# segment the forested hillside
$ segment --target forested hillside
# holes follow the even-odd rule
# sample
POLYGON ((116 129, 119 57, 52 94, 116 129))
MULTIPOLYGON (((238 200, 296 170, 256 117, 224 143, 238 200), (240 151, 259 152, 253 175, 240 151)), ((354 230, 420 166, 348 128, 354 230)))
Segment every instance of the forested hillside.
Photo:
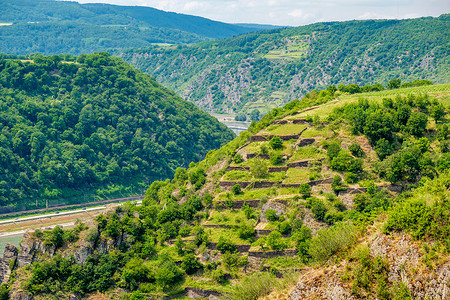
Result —
POLYGON ((0 296, 16 299, 115 299, 208 298, 253 300, 266 296, 272 299, 448 299, 450 236, 450 181, 448 113, 450 84, 351 94, 338 91, 332 86, 274 110, 222 148, 209 152, 205 159, 186 168, 178 167, 172 180, 152 182, 141 205, 129 203, 97 216, 91 224, 80 224, 68 229, 55 228, 26 234, 19 252, 12 246, 8 247, 7 256, 1 261, 0 276, 5 284, 0 287, 0 296))
POLYGON ((162 11, 150 7, 128 6, 120 6, 104 4, 80 4, 76 2, 47 0, 0 0, 0 52, 25 55, 31 53, 56 54, 69 53, 74 54, 89 53, 107 50, 149 46, 156 43, 184 44, 234 36, 239 34, 261 30, 258 26, 242 26, 213 21, 205 18, 162 11))
POLYGON ((153 180, 172 177, 177 167, 202 159, 209 150, 217 148, 234 137, 232 132, 215 119, 160 85, 151 77, 137 70, 121 60, 105 53, 91 55, 71 56, 48 56, 36 55, 30 60, 6 59, 0 57, 0 206, 4 209, 10 208, 41 207, 49 200, 67 198, 69 202, 106 198, 115 193, 138 193, 153 180))
POLYGON ((447 83, 450 79, 450 68, 448 55, 450 28, 450 16, 446 14, 436 18, 426 18, 403 20, 377 20, 321 23, 300 27, 245 34, 234 38, 188 46, 165 46, 131 50, 118 55, 151 75, 186 99, 195 103, 200 107, 208 111, 218 113, 235 113, 242 112, 248 114, 256 108, 264 113, 289 101, 300 98, 309 91, 332 84, 352 84, 365 85, 379 83, 386 85, 388 81, 394 78, 410 81, 418 79, 427 79, 437 83, 447 83))

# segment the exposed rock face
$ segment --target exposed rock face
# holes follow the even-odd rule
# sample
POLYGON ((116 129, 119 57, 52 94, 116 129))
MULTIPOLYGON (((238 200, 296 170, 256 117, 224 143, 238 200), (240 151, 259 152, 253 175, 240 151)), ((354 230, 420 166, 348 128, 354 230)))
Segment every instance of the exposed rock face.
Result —
POLYGON ((55 252, 55 246, 46 247, 43 242, 43 241, 37 238, 33 237, 30 232, 26 232, 20 245, 20 251, 18 255, 18 266, 21 267, 31 264, 40 254, 47 254, 53 256, 55 252))
POLYGON ((13 245, 9 243, 8 243, 5 248, 3 259, 0 260, 0 285, 1 283, 5 283, 9 280, 10 272, 11 274, 10 265, 10 261, 12 261, 16 260, 18 252, 17 248, 13 245))
POLYGON ((263 222, 268 222, 266 218, 265 214, 268 209, 272 209, 276 211, 277 216, 279 216, 283 215, 286 211, 286 206, 278 202, 274 201, 268 201, 268 202, 264 204, 261 210, 260 221, 263 222))
POLYGON ((301 277, 297 285, 291 293, 290 300, 311 299, 345 300, 355 299, 347 289, 342 284, 336 275, 335 270, 331 272, 327 270, 326 274, 323 269, 315 273, 314 270, 309 270, 301 277))
MULTIPOLYGON (((405 234, 395 234, 388 236, 377 232, 367 239, 371 254, 374 256, 380 255, 385 259, 388 264, 388 268, 387 279, 390 284, 394 285, 401 282, 410 290, 414 299, 450 299, 450 261, 448 260, 440 263, 433 269, 428 268, 423 262, 424 260, 423 253, 418 242, 414 242, 410 236, 405 234)), ((345 271, 345 266, 350 263, 345 261, 340 264, 325 268, 312 268, 305 271, 300 278, 296 287, 290 292, 290 299, 294 300, 301 299, 357 299, 351 292, 351 282, 342 282, 342 275, 345 271)))
POLYGON ((12 290, 10 293, 10 300, 32 300, 33 298, 33 297, 29 295, 25 292, 21 290, 12 290))

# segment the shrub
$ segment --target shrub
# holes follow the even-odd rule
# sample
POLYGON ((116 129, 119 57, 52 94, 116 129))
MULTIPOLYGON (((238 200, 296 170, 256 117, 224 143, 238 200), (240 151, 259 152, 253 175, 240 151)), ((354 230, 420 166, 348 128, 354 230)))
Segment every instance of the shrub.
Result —
POLYGON ((340 191, 344 191, 348 188, 342 183, 342 179, 339 175, 335 175, 333 178, 332 184, 331 185, 333 190, 336 194, 340 191))
POLYGON ((291 240, 295 242, 297 253, 302 259, 305 263, 310 257, 309 252, 309 244, 310 240, 312 237, 312 232, 310 228, 304 225, 302 225, 302 226, 293 232, 292 235, 291 240))
POLYGON ((203 203, 206 208, 211 208, 212 206, 212 204, 214 197, 212 194, 208 193, 207 193, 203 195, 202 199, 203 203))
POLYGON ((343 224, 341 223, 329 228, 322 229, 318 231, 316 236, 311 239, 310 248, 310 253, 313 259, 317 261, 323 261, 329 258, 340 250, 344 248, 349 247, 356 239, 356 230, 354 226, 349 224, 343 224))
POLYGON ((317 198, 309 198, 309 205, 311 209, 311 211, 314 217, 317 221, 324 221, 325 219, 325 215, 327 211, 327 209, 324 204, 322 200, 317 198))
POLYGON ((277 231, 273 231, 267 236, 266 241, 267 245, 273 250, 283 250, 287 248, 288 246, 284 241, 282 238, 281 233, 277 231))
POLYGON ((243 162, 244 160, 242 156, 243 155, 237 154, 236 154, 233 159, 234 163, 239 164, 243 162))
POLYGON ((228 252, 233 253, 237 251, 236 245, 228 239, 222 236, 221 236, 217 245, 217 248, 222 254, 228 252))
POLYGON ((185 269, 186 274, 192 274, 199 270, 203 267, 201 263, 199 262, 194 253, 189 253, 183 257, 181 266, 184 271, 185 269))
POLYGON ((283 147, 283 142, 280 137, 276 136, 274 136, 270 141, 269 143, 272 148, 272 149, 276 150, 284 148, 283 147))
POLYGON ((243 239, 250 239, 255 236, 255 230, 253 226, 244 223, 239 227, 238 232, 239 237, 243 239))
POLYGON ((212 279, 221 284, 225 283, 229 275, 229 274, 225 272, 222 268, 218 268, 212 272, 212 279))
POLYGON ((327 147, 327 154, 330 160, 330 162, 333 158, 337 157, 341 150, 341 148, 340 143, 336 142, 331 142, 327 147))
POLYGON ((417 137, 421 137, 424 133, 428 122, 428 117, 424 113, 420 113, 412 112, 410 118, 409 118, 405 129, 408 133, 417 137))
POLYGON ((302 195, 304 199, 309 197, 311 196, 311 192, 312 188, 311 187, 308 183, 304 183, 300 185, 299 189, 299 193, 302 194, 302 195))
POLYGON ((242 206, 242 208, 241 208, 245 215, 247 219, 250 219, 254 217, 254 215, 253 215, 255 210, 249 206, 247 202, 244 202, 242 206))
POLYGON ((281 165, 283 163, 283 159, 282 155, 277 153, 274 153, 270 155, 270 160, 271 164, 276 165, 281 165))
POLYGON ((382 138, 377 141, 375 146, 374 149, 378 157, 382 160, 386 157, 392 154, 393 150, 393 148, 390 142, 387 140, 383 138, 382 138))
POLYGON ((344 175, 345 177, 345 181, 348 183, 356 183, 358 179, 358 176, 354 173, 350 172, 346 172, 344 175))
POLYGON ((340 153, 335 157, 331 160, 330 165, 333 169, 342 172, 346 171, 358 174, 363 171, 362 170, 362 160, 353 158, 348 152, 344 151, 340 151, 340 153))
POLYGON ((286 220, 278 224, 278 229, 281 234, 288 234, 290 233, 292 228, 291 229, 291 224, 290 222, 286 220))
POLYGON ((352 154, 353 155, 357 157, 362 157, 364 156, 364 152, 360 145, 357 143, 353 143, 349 146, 349 150, 352 154))
POLYGON ((231 190, 234 195, 238 195, 242 194, 241 188, 240 184, 235 184, 232 188, 231 190))
POLYGON ((328 225, 332 225, 338 222, 343 220, 344 218, 343 214, 340 212, 327 212, 324 218, 324 222, 328 224, 328 225))
POLYGON ((250 167, 250 171, 252 175, 256 178, 264 178, 268 176, 268 170, 267 163, 265 160, 258 158, 252 162, 252 163, 250 167))
POLYGON ((276 210, 272 209, 267 209, 265 213, 266 219, 269 221, 273 222, 278 220, 279 218, 277 214, 276 210))

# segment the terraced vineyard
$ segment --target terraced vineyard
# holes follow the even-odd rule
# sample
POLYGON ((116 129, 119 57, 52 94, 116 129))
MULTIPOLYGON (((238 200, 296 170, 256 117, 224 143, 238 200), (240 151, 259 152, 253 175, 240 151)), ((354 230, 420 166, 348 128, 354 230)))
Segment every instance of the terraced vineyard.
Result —
MULTIPOLYGON (((190 165, 189 169, 178 168, 172 181, 155 182, 148 188, 142 207, 124 206, 97 219, 89 233, 96 230, 98 238, 84 253, 96 257, 100 251, 126 253, 116 274, 106 294, 118 298, 126 287, 131 292, 148 296, 195 297, 228 297, 232 299, 255 299, 270 292, 272 299, 317 299, 318 291, 323 295, 329 288, 331 279, 344 299, 357 299, 376 295, 382 287, 385 295, 397 295, 401 279, 387 280, 387 271, 394 278, 404 277, 421 285, 420 295, 438 295, 438 284, 424 284, 432 280, 438 281, 450 257, 444 249, 448 230, 448 211, 444 206, 449 197, 448 182, 449 156, 445 149, 449 146, 449 133, 444 128, 450 121, 446 114, 450 101, 450 84, 445 85, 402 89, 354 95, 331 93, 296 101, 272 112, 221 149, 209 152, 205 160, 190 165), (396 268, 396 255, 389 252, 381 259, 370 251, 362 256, 365 245, 381 240, 377 245, 390 244, 398 238, 392 219, 396 209, 408 204, 410 198, 434 209, 442 205, 443 209, 438 215, 437 232, 426 231, 440 248, 433 250, 437 258, 428 264, 437 272, 429 272, 426 252, 419 252, 419 242, 412 243, 403 230, 402 242, 394 245, 416 250, 418 258, 405 258, 405 269, 396 268), (365 286, 360 283, 358 275, 364 263, 361 257, 369 261, 382 259, 383 266, 377 279, 365 286), (384 147, 384 139, 389 139, 394 148, 384 147), (408 168, 403 169, 399 162, 408 159, 408 168), (396 169, 397 177, 392 176, 389 169, 396 169), (401 125, 389 124, 389 117, 401 125), (360 123, 371 126, 358 127, 360 123)), ((80 240, 71 244, 67 241, 56 253, 86 246, 87 230, 80 225, 80 240)), ((22 279, 16 277, 11 290, 19 290, 22 279)), ((28 250, 37 237, 27 237, 28 250)), ((413 233, 417 239, 425 239, 418 230, 413 233)), ((417 290, 404 290, 412 295, 417 290)))

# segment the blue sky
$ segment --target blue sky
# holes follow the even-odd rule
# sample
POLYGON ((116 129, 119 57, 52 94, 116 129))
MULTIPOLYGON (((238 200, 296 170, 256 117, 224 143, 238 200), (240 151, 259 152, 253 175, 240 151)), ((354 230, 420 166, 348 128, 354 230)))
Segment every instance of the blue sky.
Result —
POLYGON ((230 23, 252 23, 296 26, 325 21, 338 21, 358 19, 394 19, 413 18, 425 16, 436 16, 450 12, 450 0, 358 0, 252 0, 75 0, 81 3, 107 3, 120 5, 141 6, 148 6, 168 11, 195 15, 230 23))

